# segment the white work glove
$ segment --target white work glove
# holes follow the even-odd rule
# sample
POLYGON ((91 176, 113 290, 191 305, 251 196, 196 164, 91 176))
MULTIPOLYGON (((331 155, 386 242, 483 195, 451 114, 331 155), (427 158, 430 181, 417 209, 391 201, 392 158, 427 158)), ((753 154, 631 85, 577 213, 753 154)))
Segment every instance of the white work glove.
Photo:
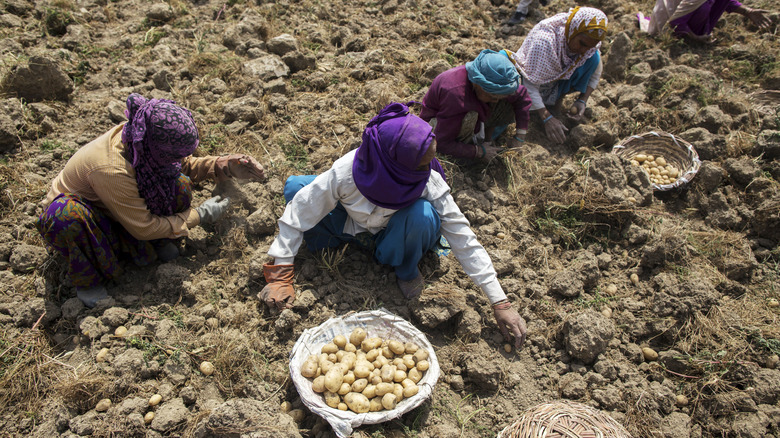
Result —
POLYGON ((196 208, 196 210, 200 217, 201 224, 206 223, 214 223, 226 212, 229 205, 229 198, 223 198, 220 196, 216 196, 209 199, 196 208))

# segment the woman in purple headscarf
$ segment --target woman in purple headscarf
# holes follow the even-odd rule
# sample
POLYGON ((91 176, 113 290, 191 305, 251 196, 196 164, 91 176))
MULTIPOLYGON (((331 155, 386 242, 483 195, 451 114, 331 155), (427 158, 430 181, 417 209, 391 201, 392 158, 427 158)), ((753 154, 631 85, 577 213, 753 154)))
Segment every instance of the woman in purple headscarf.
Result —
POLYGON ((465 271, 482 289, 491 303, 500 329, 507 338, 512 332, 518 349, 525 340, 525 323, 512 307, 498 281, 491 261, 487 253, 477 240, 466 219, 453 200, 442 169, 435 157, 436 141, 430 125, 410 112, 408 106, 392 102, 367 124, 360 147, 337 160, 329 170, 318 176, 291 176, 285 184, 284 195, 288 204, 279 222, 279 233, 268 251, 275 263, 262 266, 267 284, 258 296, 270 306, 282 309, 290 307, 295 296, 293 281, 295 256, 304 240, 310 250, 314 251, 350 243, 370 249, 379 262, 394 267, 399 288, 409 300, 423 293, 424 282, 417 265, 424 253, 436 247, 443 235, 465 271))
POLYGON ((49 248, 63 255, 68 261, 70 283, 76 287, 77 295, 89 308, 108 296, 104 284, 120 275, 122 271, 119 261, 120 254, 128 254, 137 265, 145 265, 158 258, 166 262, 178 256, 178 249, 171 240, 188 235, 188 228, 215 221, 227 210, 228 200, 213 197, 195 209, 191 207, 191 184, 209 178, 219 180, 230 178, 261 180, 264 176, 262 166, 251 157, 242 154, 195 158, 191 156, 199 144, 198 131, 190 111, 164 99, 148 99, 132 93, 127 100, 127 122, 116 126, 75 153, 55 179, 42 205, 45 209, 36 223, 38 230, 49 248))

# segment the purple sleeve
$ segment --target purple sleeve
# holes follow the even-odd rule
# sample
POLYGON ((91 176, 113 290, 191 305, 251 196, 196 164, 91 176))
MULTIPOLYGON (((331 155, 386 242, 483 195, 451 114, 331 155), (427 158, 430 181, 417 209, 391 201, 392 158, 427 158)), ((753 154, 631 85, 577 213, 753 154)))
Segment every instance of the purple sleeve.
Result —
POLYGON ((729 0, 729 2, 725 10, 730 13, 732 12, 741 6, 742 6, 742 3, 736 0, 729 0))
POLYGON ((530 118, 531 99, 526 88, 524 86, 520 85, 516 94, 508 98, 508 102, 512 104, 514 111, 516 124, 515 129, 528 129, 530 118))
POLYGON ((430 88, 424 97, 422 102, 423 106, 420 117, 429 122, 433 118, 437 118, 437 124, 434 130, 437 142, 437 149, 440 153, 460 158, 475 158, 476 150, 474 145, 459 142, 457 139, 465 113, 464 102, 465 97, 442 86, 441 74, 433 82, 430 88))

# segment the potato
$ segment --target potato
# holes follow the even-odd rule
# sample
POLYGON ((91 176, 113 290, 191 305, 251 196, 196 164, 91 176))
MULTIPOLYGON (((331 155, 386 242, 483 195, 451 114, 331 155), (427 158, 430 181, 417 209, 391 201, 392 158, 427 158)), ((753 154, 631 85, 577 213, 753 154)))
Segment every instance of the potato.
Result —
POLYGON ((369 398, 362 394, 353 392, 345 395, 345 401, 350 410, 356 413, 366 413, 370 411, 370 405, 369 398))
POLYGON ((361 328, 355 328, 352 332, 349 337, 349 342, 358 348, 361 344, 365 339, 367 335, 365 330, 361 328))
POLYGON ((370 383, 375 384, 375 385, 383 382, 382 378, 378 375, 375 375, 370 378, 370 383))
POLYGON ((327 343, 321 348, 321 352, 323 353, 330 354, 335 353, 340 350, 339 349, 335 344, 331 343, 327 343))
POLYGON ((388 393, 393 391, 393 384, 385 382, 382 382, 376 385, 376 395, 378 396, 382 396, 388 393))
POLYGON ((406 378, 408 379, 404 379, 401 383, 402 387, 404 388, 415 385, 415 381, 414 383, 411 379, 406 378))
POLYGON ((329 360, 325 360, 320 362, 320 367, 323 373, 326 373, 330 371, 330 370, 334 365, 334 363, 329 360))
POLYGON ((403 362, 405 366, 409 369, 413 368, 415 365, 415 361, 412 355, 410 354, 406 354, 408 355, 403 356, 403 362))
POLYGON ((306 361, 302 366, 300 371, 302 376, 307 378, 311 378, 315 377, 318 368, 318 364, 310 361, 306 361))
POLYGON ((324 383, 326 389, 330 392, 336 393, 341 388, 343 381, 343 373, 340 367, 334 365, 325 375, 325 379, 324 383))
POLYGON ((341 362, 346 352, 342 350, 340 350, 335 353, 337 362, 341 362))
POLYGON ((374 412, 381 411, 383 408, 380 397, 375 397, 371 399, 370 400, 370 412, 374 412))
POLYGON ((355 364, 354 369, 353 371, 355 376, 359 379, 361 378, 365 378, 369 376, 371 372, 366 364, 367 363, 359 362, 355 364))
POLYGON ((377 337, 372 337, 364 340, 361 344, 361 349, 366 352, 368 352, 371 350, 380 348, 382 343, 382 339, 377 337))
POLYGON ((404 345, 400 342, 396 340, 392 340, 388 342, 388 347, 393 353, 397 355, 401 355, 404 353, 405 349, 404 345))
POLYGON ((376 395, 376 385, 370 384, 364 388, 364 390, 360 392, 365 396, 370 399, 375 397, 376 395))
POLYGON ((394 366, 390 364, 385 364, 381 369, 380 376, 383 382, 392 382, 395 374, 395 368, 394 366))
POLYGON ((408 378, 414 382, 417 383, 421 380, 422 376, 422 373, 417 368, 414 368, 410 369, 407 375, 408 378))
POLYGON ((405 353, 408 354, 414 354, 419 348, 416 343, 408 342, 405 345, 405 353))
POLYGON ((375 349, 376 350, 371 350, 367 352, 365 352, 365 359, 369 362, 373 362, 380 356, 381 352, 381 350, 375 349))
POLYGON ((396 369, 396 370, 393 376, 393 382, 399 383, 405 379, 407 378, 407 373, 404 371, 396 369))
POLYGON ((382 355, 390 360, 390 359, 394 358, 395 354, 395 353, 391 351, 389 347, 386 346, 382 348, 382 355))
POLYGON ((644 154, 637 154, 633 159, 641 163, 647 160, 647 156, 644 154))
POLYGON ((352 391, 351 384, 347 383, 342 383, 341 386, 337 392, 338 395, 343 396, 352 391))
POLYGON ((339 362, 345 366, 347 370, 352 370, 357 360, 357 358, 355 354, 354 353, 350 353, 344 352, 344 354, 340 360, 339 362))
POLYGON ((404 398, 403 393, 403 389, 404 389, 401 384, 397 383, 393 384, 393 389, 392 393, 396 396, 396 401, 397 403, 401 401, 404 398))
POLYGON ((387 393, 382 397, 382 401, 381 402, 383 407, 388 410, 391 410, 395 408, 397 403, 397 397, 392 393, 387 393))
POLYGON ((312 390, 318 393, 321 393, 325 391, 325 375, 315 378, 312 384, 312 390))
POLYGON ((380 368, 385 365, 390 363, 390 360, 387 358, 383 356, 378 356, 375 362, 378 362, 379 364, 379 368, 380 368))
POLYGON ((334 337, 333 342, 339 349, 344 349, 347 343, 347 338, 342 335, 338 335, 334 337))
POLYGON ((417 362, 416 367, 419 371, 423 372, 428 370, 429 368, 429 364, 427 360, 422 360, 417 362))
POLYGON ((335 392, 326 391, 324 394, 325 402, 329 407, 333 408, 337 408, 339 403, 341 402, 341 400, 338 394, 334 393, 335 392))
POLYGON ((419 387, 415 384, 413 382, 411 386, 404 387, 403 391, 403 395, 406 399, 415 395, 419 392, 419 387))
POLYGON ((353 344, 349 343, 347 343, 344 348, 344 351, 349 352, 355 352, 357 351, 357 347, 353 344))
POLYGON ((426 349, 418 349, 413 355, 413 357, 416 363, 423 360, 427 360, 429 355, 426 349))
POLYGON ((402 360, 400 363, 396 364, 393 365, 396 366, 396 370, 405 372, 409 370, 408 369, 406 365, 405 365, 402 360))
POLYGON ((662 157, 658 156, 660 157, 656 157, 655 162, 658 166, 664 166, 667 164, 666 160, 662 157))
POLYGON ((346 403, 340 402, 342 403, 339 403, 337 408, 342 411, 347 411, 348 409, 348 405, 346 403))
POLYGON ((336 363, 338 362, 338 358, 336 354, 335 353, 331 353, 329 354, 328 355, 328 360, 334 363, 336 363))
POLYGON ((368 384, 368 380, 364 378, 362 378, 354 381, 351 386, 353 392, 361 392, 365 389, 368 384))
POLYGON ((356 379, 356 378, 353 371, 351 370, 344 374, 343 382, 351 385, 356 379))

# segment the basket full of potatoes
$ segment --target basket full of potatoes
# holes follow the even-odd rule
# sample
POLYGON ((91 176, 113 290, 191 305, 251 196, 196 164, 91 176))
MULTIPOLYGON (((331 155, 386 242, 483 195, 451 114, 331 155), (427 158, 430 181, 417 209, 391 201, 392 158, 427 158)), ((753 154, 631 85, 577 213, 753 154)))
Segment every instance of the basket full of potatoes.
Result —
POLYGON ((647 173, 654 190, 665 191, 676 188, 688 183, 696 174, 701 166, 701 162, 696 151, 692 145, 684 140, 672 134, 658 131, 652 131, 646 133, 630 136, 613 147, 611 152, 628 160, 632 165, 637 166, 647 173))
POLYGON ((302 401, 309 409, 329 422, 337 436, 350 436, 353 428, 365 424, 375 424, 394 419, 422 404, 430 395, 439 376, 438 362, 432 347, 423 333, 402 318, 381 309, 332 318, 319 326, 305 331, 295 344, 290 359, 290 374, 302 401))

